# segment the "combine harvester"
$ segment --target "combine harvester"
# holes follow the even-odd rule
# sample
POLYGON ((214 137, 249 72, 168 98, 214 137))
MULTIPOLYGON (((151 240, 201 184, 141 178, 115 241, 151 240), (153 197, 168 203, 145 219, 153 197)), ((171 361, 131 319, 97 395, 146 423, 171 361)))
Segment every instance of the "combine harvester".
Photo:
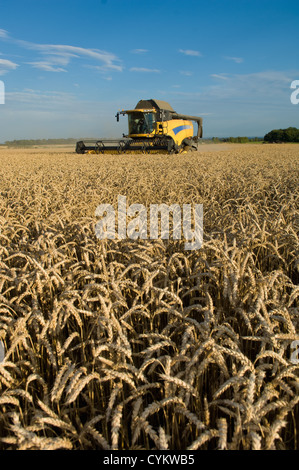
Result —
POLYGON ((80 154, 91 153, 99 154, 112 153, 179 153, 197 149, 198 140, 202 137, 202 118, 180 114, 176 113, 173 109, 167 102, 158 100, 151 99, 149 100, 140 100, 134 110, 125 110, 119 111, 116 115, 117 121, 119 121, 119 116, 127 114, 129 134, 118 140, 106 139, 78 141, 76 145, 76 152, 80 154), (192 120, 197 123, 197 134, 194 135, 192 120))

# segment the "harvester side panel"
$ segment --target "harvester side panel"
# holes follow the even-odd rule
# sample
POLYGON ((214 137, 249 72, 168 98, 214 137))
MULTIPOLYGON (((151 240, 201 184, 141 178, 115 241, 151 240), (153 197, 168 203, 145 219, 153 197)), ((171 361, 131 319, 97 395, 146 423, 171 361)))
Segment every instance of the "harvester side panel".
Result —
POLYGON ((166 124, 166 131, 167 135, 171 137, 174 141, 176 145, 181 146, 182 143, 184 139, 193 137, 193 125, 191 121, 183 120, 170 120, 172 121, 167 121, 162 124, 166 124))

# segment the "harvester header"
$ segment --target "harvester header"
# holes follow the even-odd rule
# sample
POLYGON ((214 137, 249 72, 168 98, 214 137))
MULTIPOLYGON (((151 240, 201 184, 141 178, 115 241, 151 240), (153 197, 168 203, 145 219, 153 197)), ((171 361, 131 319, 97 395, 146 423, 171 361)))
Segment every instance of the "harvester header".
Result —
POLYGON ((151 153, 178 153, 190 150, 196 150, 199 140, 202 136, 202 118, 176 113, 172 107, 165 101, 151 99, 147 100, 140 100, 137 104, 134 109, 118 111, 116 117, 118 122, 121 115, 128 115, 128 135, 123 135, 122 139, 115 140, 111 139, 101 139, 94 141, 78 141, 76 147, 76 152, 81 154, 88 153, 132 153, 136 152, 151 153), (194 135, 193 121, 197 123, 197 133, 194 135))

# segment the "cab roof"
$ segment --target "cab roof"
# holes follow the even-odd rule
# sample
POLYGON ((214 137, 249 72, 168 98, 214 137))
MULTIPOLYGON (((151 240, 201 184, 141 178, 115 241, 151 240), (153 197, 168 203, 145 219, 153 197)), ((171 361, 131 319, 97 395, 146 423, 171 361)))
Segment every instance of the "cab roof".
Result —
POLYGON ((163 110, 173 112, 175 112, 173 108, 167 102, 160 100, 150 99, 148 100, 140 100, 137 104, 135 108, 136 110, 139 109, 148 109, 153 108, 159 110, 163 110))

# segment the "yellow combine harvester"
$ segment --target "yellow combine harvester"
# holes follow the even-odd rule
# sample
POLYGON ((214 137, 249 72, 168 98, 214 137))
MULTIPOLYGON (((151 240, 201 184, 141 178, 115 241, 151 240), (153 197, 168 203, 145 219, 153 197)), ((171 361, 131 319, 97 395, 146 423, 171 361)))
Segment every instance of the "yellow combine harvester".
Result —
POLYGON ((173 109, 167 102, 158 100, 151 99, 149 100, 140 100, 136 105, 135 109, 119 111, 116 116, 118 122, 120 115, 128 115, 128 125, 129 133, 118 140, 106 139, 78 141, 76 145, 76 152, 80 154, 89 153, 94 153, 98 154, 105 153, 178 153, 190 150, 196 150, 198 141, 202 136, 202 118, 193 116, 184 115, 176 113, 173 109), (192 121, 197 122, 197 133, 195 136, 192 121))

